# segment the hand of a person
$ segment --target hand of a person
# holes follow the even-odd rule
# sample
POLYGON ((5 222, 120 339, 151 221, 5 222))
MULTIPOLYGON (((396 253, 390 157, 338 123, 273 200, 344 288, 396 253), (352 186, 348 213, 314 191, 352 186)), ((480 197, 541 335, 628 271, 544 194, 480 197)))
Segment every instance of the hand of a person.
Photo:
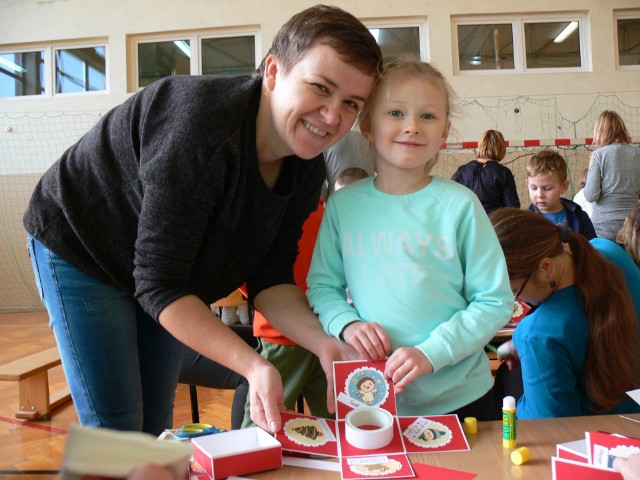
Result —
POLYGON ((341 342, 336 338, 327 336, 321 344, 318 353, 319 360, 327 378, 327 406, 329 413, 334 413, 335 409, 335 404, 333 370, 333 361, 356 360, 363 359, 353 347, 345 343, 341 342))
POLYGON ((498 347, 497 352, 498 356, 504 359, 509 369, 509 371, 513 370, 514 365, 516 365, 519 361, 519 356, 517 350, 514 345, 512 340, 503 343, 498 347))
POLYGON ((420 376, 426 374, 433 372, 433 365, 422 351, 414 347, 400 347, 387 359, 384 375, 391 379, 396 393, 401 393, 407 385, 420 376))
POLYGON ((624 480, 640 480, 640 453, 636 453, 628 457, 629 458, 619 457, 615 458, 613 464, 613 468, 619 472, 622 476, 624 480))
POLYGON ((268 432, 275 433, 279 431, 281 427, 281 420, 280 411, 285 411, 284 396, 282 381, 279 373, 275 367, 266 361, 253 368, 247 376, 250 390, 250 417, 256 424, 268 432))
POLYGON ((354 321, 346 326, 342 333, 343 338, 348 344, 352 345, 365 360, 375 361, 384 359, 391 353, 391 344, 388 336, 382 327, 378 324, 374 322, 354 321))

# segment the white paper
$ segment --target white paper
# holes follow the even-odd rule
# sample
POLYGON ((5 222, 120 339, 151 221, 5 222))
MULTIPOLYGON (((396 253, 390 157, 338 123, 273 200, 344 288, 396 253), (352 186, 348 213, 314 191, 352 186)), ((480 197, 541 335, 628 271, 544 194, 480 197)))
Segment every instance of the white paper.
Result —
POLYGON ((190 444, 168 441, 159 441, 154 437, 148 434, 137 432, 127 432, 98 428, 88 428, 73 424, 69 428, 67 441, 60 480, 73 480, 86 475, 92 475, 114 477, 125 477, 130 474, 132 470, 148 463, 153 463, 173 469, 179 476, 184 477, 188 471, 192 448, 190 444))

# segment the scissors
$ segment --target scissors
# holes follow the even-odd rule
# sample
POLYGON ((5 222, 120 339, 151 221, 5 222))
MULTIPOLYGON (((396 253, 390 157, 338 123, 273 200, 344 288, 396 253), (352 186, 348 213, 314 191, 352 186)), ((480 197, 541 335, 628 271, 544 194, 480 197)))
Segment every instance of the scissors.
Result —
POLYGON ((187 424, 181 426, 176 435, 180 438, 192 438, 224 432, 227 430, 223 429, 217 429, 214 425, 205 423, 193 423, 187 424))

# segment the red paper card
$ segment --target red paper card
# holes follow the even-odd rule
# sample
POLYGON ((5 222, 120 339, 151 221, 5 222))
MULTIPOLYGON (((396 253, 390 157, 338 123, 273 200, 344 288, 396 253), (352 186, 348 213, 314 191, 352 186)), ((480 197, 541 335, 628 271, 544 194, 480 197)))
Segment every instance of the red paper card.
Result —
POLYGON ((425 417, 398 417, 406 453, 425 453, 443 451, 457 451, 470 449, 466 438, 460 424, 458 417, 454 414, 448 415, 437 415, 425 417))
POLYGON ((476 477, 478 474, 449 469, 420 463, 414 463, 413 467, 417 480, 434 480, 438 479, 455 480, 470 480, 476 477))
POLYGON ((586 463, 590 462, 587 450, 587 444, 585 439, 584 439, 563 443, 557 445, 556 456, 560 458, 586 463))
POLYGON ((361 457, 354 457, 342 458, 341 462, 342 472, 342 478, 345 480, 369 478, 384 479, 404 478, 415 477, 412 467, 406 455, 401 454, 395 455, 381 455, 361 457))
POLYGON ((598 466, 611 468, 614 459, 619 456, 627 457, 632 454, 636 453, 640 453, 640 439, 631 437, 626 437, 603 432, 592 432, 586 432, 587 449, 589 456, 589 463, 598 466))
POLYGON ((338 447, 336 433, 336 420, 326 419, 289 412, 281 412, 283 428, 275 434, 275 438, 281 443, 283 449, 292 452, 296 452, 335 457, 338 456, 338 447))
POLYGON ((578 479, 583 480, 624 480, 621 474, 611 469, 606 469, 583 463, 555 457, 552 457, 552 480, 574 480, 578 479))
POLYGON ((357 361, 334 362, 333 366, 334 372, 334 383, 337 419, 340 420, 344 419, 348 412, 355 408, 366 407, 378 407, 386 410, 393 415, 397 414, 395 395, 393 385, 383 374, 386 361, 382 360, 377 362, 357 361))
POLYGON ((514 300, 514 306, 511 318, 507 324, 507 326, 515 326, 528 314, 531 309, 531 307, 525 303, 518 300, 514 300))

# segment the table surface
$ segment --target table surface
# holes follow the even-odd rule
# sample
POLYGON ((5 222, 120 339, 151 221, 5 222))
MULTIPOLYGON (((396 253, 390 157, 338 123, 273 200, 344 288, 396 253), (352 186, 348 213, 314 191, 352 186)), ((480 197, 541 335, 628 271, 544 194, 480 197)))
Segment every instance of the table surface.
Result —
MULTIPOLYGON (((479 422, 477 434, 467 435, 470 451, 409 454, 411 463, 423 463, 477 474, 476 479, 551 479, 551 457, 556 454, 556 444, 585 438, 585 431, 604 431, 621 434, 627 436, 640 437, 640 414, 630 414, 625 417, 617 415, 545 419, 517 421, 518 447, 527 446, 531 453, 531 460, 524 465, 516 466, 510 461, 510 454, 514 449, 502 448, 502 421, 479 422)), ((340 472, 286 466, 281 469, 258 473, 248 474, 243 477, 255 479, 296 479, 333 480, 340 479, 340 472)))

